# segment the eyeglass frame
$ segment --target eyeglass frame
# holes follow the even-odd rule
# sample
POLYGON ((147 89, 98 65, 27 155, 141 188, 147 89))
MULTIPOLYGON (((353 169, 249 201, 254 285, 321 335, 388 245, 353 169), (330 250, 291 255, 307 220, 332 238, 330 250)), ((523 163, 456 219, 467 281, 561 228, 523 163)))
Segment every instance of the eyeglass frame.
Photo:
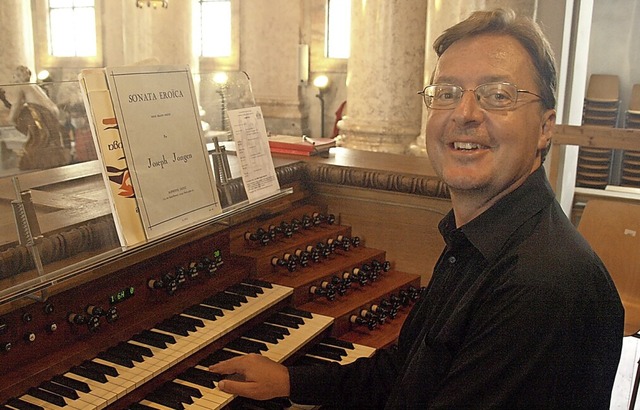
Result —
POLYGON ((462 87, 452 84, 432 84, 425 86, 425 88, 417 93, 423 97, 423 101, 427 109, 442 110, 449 110, 457 107, 462 99, 464 92, 469 91, 473 91, 476 101, 480 107, 486 110, 497 111, 504 111, 514 109, 519 99, 519 94, 524 93, 533 95, 543 102, 543 97, 535 93, 528 90, 518 88, 515 84, 507 82, 489 82, 487 83, 481 84, 473 89, 463 89, 462 87), (489 85, 506 85, 514 88, 515 92, 515 98, 513 99, 513 103, 508 106, 502 107, 488 107, 483 103, 482 97, 476 93, 479 88, 488 86, 489 85), (426 90, 431 87, 436 87, 439 86, 447 86, 456 88, 460 90, 460 97, 450 107, 430 107, 427 102, 427 98, 434 98, 431 96, 427 95, 426 90))

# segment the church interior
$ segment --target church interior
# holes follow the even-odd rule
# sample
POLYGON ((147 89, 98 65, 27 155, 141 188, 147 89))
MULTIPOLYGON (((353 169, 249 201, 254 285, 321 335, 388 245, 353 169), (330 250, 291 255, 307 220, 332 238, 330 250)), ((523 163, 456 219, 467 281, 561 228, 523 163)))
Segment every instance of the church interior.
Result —
MULTIPOLYGON (((21 408, 16 398, 47 409, 42 397, 28 398, 28 392, 94 357, 105 358, 126 339, 136 344, 149 329, 165 326, 179 311, 188 316, 206 310, 193 304, 200 299, 213 304, 219 293, 234 294, 241 287, 260 287, 259 304, 244 303, 223 331, 208 329, 204 341, 188 352, 174 351, 171 363, 154 364, 157 369, 87 408, 120 408, 153 402, 164 385, 181 377, 276 315, 310 312, 315 315, 295 345, 273 359, 285 363, 310 359, 314 348, 338 339, 369 356, 376 349, 392 346, 420 288, 428 283, 444 244, 437 225, 452 207, 449 192, 430 164, 425 147, 426 109, 418 92, 428 85, 437 59, 432 44, 442 31, 477 10, 505 7, 537 20, 549 40, 558 64, 557 127, 544 167, 561 207, 604 260, 618 287, 629 319, 610 409, 634 408, 638 385, 640 313, 640 241, 634 236, 640 222, 640 57, 640 5, 636 0, 142 0, 2 0, 0 7, 0 101, 0 341, 0 408, 21 408), (212 217, 129 242, 123 221, 108 184, 118 178, 119 187, 132 186, 125 168, 104 170, 95 114, 88 111, 86 73, 108 67, 140 68, 162 66, 188 70, 197 114, 198 135, 211 170, 217 213, 212 217), (268 135, 332 140, 324 151, 273 153, 271 183, 252 181, 274 189, 266 196, 253 196, 243 155, 244 140, 235 140, 231 112, 258 106, 268 135), (616 228, 631 242, 612 241, 602 232, 616 228), (66 27, 58 44, 52 41, 55 21, 66 27), (27 117, 16 109, 28 101, 38 105, 27 117), (348 14, 330 22, 331 3, 348 14)), ((211 408, 281 408, 277 402, 256 403, 216 392, 201 405, 211 408)))

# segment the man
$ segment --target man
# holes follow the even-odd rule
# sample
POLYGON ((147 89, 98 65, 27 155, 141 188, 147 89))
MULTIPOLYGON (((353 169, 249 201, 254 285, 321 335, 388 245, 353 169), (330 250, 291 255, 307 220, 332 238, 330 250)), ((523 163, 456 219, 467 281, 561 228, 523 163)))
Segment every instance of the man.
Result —
POLYGON ((439 57, 430 85, 422 92, 428 111, 426 134, 428 154, 435 169, 450 189, 453 210, 439 223, 446 245, 427 288, 407 318, 400 335, 397 349, 380 351, 371 359, 362 359, 349 366, 297 367, 286 368, 254 355, 213 365, 211 371, 242 376, 243 380, 227 380, 219 384, 222 390, 259 399, 286 395, 296 402, 325 404, 347 408, 548 408, 565 409, 608 408, 621 348, 623 332, 623 309, 615 288, 603 264, 569 222, 558 205, 541 166, 551 138, 555 121, 555 67, 550 47, 535 24, 508 11, 498 10, 490 12, 478 12, 445 32, 433 45, 439 57))

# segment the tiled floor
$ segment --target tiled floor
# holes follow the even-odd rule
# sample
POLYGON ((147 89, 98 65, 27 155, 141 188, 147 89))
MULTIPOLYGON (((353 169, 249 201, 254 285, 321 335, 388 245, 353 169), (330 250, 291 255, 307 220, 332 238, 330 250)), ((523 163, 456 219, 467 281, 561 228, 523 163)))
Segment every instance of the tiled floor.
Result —
MULTIPOLYGON (((619 410, 628 409, 633 387, 635 375, 640 357, 640 339, 635 337, 625 337, 623 340, 623 348, 620 362, 612 394, 612 398, 610 408, 612 410, 619 410)), ((640 396, 636 401, 635 409, 640 410, 640 396)))

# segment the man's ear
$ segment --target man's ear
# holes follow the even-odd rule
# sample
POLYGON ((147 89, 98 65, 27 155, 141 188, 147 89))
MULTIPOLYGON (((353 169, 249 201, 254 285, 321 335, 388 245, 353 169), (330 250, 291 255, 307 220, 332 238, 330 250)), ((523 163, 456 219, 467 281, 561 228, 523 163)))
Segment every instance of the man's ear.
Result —
POLYGON ((548 109, 543 115, 541 119, 541 130, 538 148, 541 149, 545 149, 550 145, 552 136, 554 132, 556 123, 556 111, 553 109, 548 109))

